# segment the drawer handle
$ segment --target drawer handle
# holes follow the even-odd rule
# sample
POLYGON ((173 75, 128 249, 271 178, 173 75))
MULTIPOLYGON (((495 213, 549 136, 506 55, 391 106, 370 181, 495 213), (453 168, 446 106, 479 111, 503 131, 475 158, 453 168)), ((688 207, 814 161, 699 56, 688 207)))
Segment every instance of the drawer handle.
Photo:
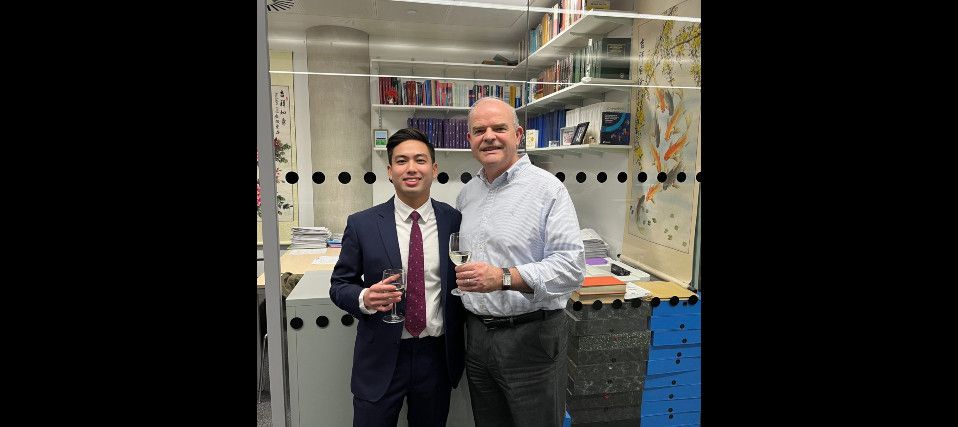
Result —
POLYGON ((601 309, 603 304, 600 300, 597 300, 593 302, 592 305, 593 310, 599 310, 601 309))
POLYGON ((678 305, 679 301, 679 298, 676 296, 672 296, 669 300, 669 304, 672 306, 674 306, 678 305))
POLYGON ((290 320, 290 325, 293 329, 298 330, 303 326, 303 320, 297 317, 294 317, 294 318, 290 320))
POLYGON ((653 297, 650 304, 652 307, 656 307, 660 305, 661 302, 659 297, 653 297))
POLYGON ((672 398, 673 400, 674 394, 669 394, 668 397, 671 401, 672 398))
MULTIPOLYGON (((669 414, 668 417, 669 419, 673 419, 674 415, 675 414, 669 414)), ((671 409, 670 410, 671 412, 671 409)))
POLYGON ((676 355, 676 357, 681 357, 682 355, 682 353, 681 352, 677 352, 676 355))
MULTIPOLYGON (((673 412, 673 408, 668 408, 668 412, 671 413, 673 412)), ((670 417, 671 419, 671 414, 670 417)))
POLYGON ((684 344, 687 343, 687 339, 685 338, 684 338, 680 341, 684 344))
POLYGON ((580 311, 582 308, 582 303, 579 301, 577 301, 573 303, 573 310, 576 311, 580 311))
POLYGON ((684 329, 685 328, 685 324, 683 323, 684 324, 680 324, 680 329, 684 329))
POLYGON ((316 319, 316 323, 318 327, 323 328, 327 327, 329 323, 328 317, 324 316, 320 316, 316 319))
POLYGON ((615 299, 612 304, 613 309, 618 309, 622 307, 622 301, 618 299, 615 299))
POLYGON ((681 360, 682 359, 676 359, 675 362, 675 364, 680 364, 681 360))
POLYGON ((691 296, 690 296, 688 301, 690 305, 695 305, 699 300, 700 299, 696 296, 698 295, 693 295, 691 296))
POLYGON ((641 306, 642 305, 642 301, 640 298, 636 298, 631 301, 631 304, 633 308, 637 308, 641 306))
POLYGON ((676 380, 672 380, 671 383, 672 385, 676 385, 677 383, 677 381, 676 380))

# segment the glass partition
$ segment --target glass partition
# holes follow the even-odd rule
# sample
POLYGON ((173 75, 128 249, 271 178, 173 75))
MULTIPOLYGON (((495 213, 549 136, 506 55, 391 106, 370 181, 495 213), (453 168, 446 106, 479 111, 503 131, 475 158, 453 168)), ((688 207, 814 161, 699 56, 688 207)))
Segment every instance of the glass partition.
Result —
MULTIPOLYGON (((643 300, 652 320, 658 307, 650 307, 654 295, 667 294, 654 283, 675 283, 685 307, 702 297, 697 279, 701 154, 701 0, 671 1, 502 0, 482 1, 404 0, 265 0, 265 65, 269 81, 261 83, 261 122, 269 118, 269 135, 258 135, 257 218, 258 272, 258 405, 273 425, 353 425, 352 373, 357 332, 366 319, 349 314, 329 301, 330 278, 340 258, 357 255, 341 253, 348 216, 390 201, 396 193, 386 141, 399 130, 412 127, 423 132, 434 146, 437 171, 428 193, 432 199, 456 207, 459 194, 483 169, 469 143, 468 113, 474 101, 491 95, 514 107, 522 130, 519 153, 560 181, 573 201, 587 260, 598 260, 586 276, 602 275, 595 269, 626 268, 630 294, 607 300, 606 305, 643 300)), ((575 423, 599 417, 587 399, 607 392, 617 396, 647 396, 645 403, 616 402, 618 420, 660 416, 649 384, 655 368, 646 348, 641 367, 624 368, 620 376, 641 376, 645 389, 567 390, 566 408, 575 423)), ((468 380, 465 374, 451 397, 447 425, 474 426, 468 380)), ((697 405, 678 411, 693 424, 699 422, 697 405)), ((509 212, 497 212, 500 221, 522 222, 509 212)), ((588 301, 576 293, 568 303, 588 301)), ((687 352, 694 359, 699 347, 692 345, 687 352)), ((398 424, 407 425, 405 405, 398 424)))

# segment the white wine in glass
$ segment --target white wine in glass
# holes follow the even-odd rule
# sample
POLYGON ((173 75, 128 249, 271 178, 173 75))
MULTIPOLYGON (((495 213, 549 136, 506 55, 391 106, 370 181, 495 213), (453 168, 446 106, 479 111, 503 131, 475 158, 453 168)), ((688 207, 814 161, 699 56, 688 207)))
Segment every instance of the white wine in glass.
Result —
MULTIPOLYGON (((468 262, 472 252, 460 244, 460 233, 456 233, 451 233, 449 240, 449 256, 451 261, 458 266, 468 262)), ((463 292, 457 287, 452 290, 450 294, 461 297, 463 292)))
MULTIPOLYGON (((406 286, 405 273, 404 269, 388 269, 383 271, 383 280, 386 280, 392 277, 397 277, 393 281, 389 283, 395 286, 397 290, 403 292, 403 299, 405 296, 405 290, 406 286)), ((404 321, 404 316, 397 313, 397 308, 398 302, 393 303, 392 313, 383 317, 383 321, 387 323, 398 323, 404 321)))

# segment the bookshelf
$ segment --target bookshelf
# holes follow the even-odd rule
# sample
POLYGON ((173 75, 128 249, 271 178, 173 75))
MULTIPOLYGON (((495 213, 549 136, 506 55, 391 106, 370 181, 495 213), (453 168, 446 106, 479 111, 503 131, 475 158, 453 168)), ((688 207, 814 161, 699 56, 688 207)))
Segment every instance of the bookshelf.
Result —
POLYGON ((398 111, 432 110, 443 111, 468 111, 470 107, 440 106, 409 105, 383 104, 371 104, 374 109, 398 111))
POLYGON ((582 144, 580 145, 573 145, 553 147, 532 148, 524 150, 527 154, 535 156, 558 156, 563 157, 570 155, 580 157, 584 154, 602 156, 606 153, 610 153, 614 155, 621 154, 629 154, 630 145, 614 145, 592 144, 582 144))
POLYGON ((631 25, 631 20, 627 18, 620 18, 604 16, 598 16, 585 12, 581 19, 572 24, 517 64, 515 70, 524 71, 528 65, 529 76, 534 76, 544 69, 552 65, 570 50, 586 47, 589 39, 602 37, 624 25, 631 25))
POLYGON ((478 73, 480 72, 487 73, 508 73, 514 70, 516 66, 465 63, 434 61, 401 60, 383 59, 371 59, 371 63, 377 66, 381 72, 388 71, 396 71, 400 72, 416 70, 421 70, 434 71, 444 73, 453 70, 467 70, 478 73))
MULTIPOLYGON (((468 149, 444 148, 435 148, 435 152, 456 153, 462 153, 460 152, 470 153, 472 150, 468 149)), ((374 147, 374 152, 379 152, 386 153, 387 151, 386 147, 374 147)))
POLYGON ((584 77, 581 81, 544 97, 534 100, 522 107, 516 108, 517 112, 527 111, 529 116, 533 116, 563 107, 571 103, 577 103, 586 98, 598 98, 609 91, 630 91, 633 83, 629 80, 617 79, 608 79, 584 77))

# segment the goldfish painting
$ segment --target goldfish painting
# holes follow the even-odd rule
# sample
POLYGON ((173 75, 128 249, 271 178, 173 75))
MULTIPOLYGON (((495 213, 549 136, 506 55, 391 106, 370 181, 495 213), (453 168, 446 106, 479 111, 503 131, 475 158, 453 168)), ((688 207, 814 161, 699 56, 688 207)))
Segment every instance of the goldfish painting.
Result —
POLYGON ((668 160, 680 150, 683 148, 687 141, 688 135, 688 131, 675 143, 671 144, 665 153, 664 158, 666 160, 668 160))
POLYGON ((659 104, 659 108, 661 112, 665 112, 666 110, 666 102, 664 92, 662 89, 658 88, 655 89, 659 104))
POLYGON ((675 127, 677 120, 681 115, 683 111, 683 107, 680 105, 670 119, 666 128, 665 133, 665 138, 667 142, 670 139, 675 127))
POLYGON ((657 172, 661 172, 662 170, 662 165, 661 161, 659 157, 659 153, 654 146, 650 144, 651 153, 652 153, 654 160, 657 172))
POLYGON ((654 196, 658 191, 660 187, 661 189, 661 183, 657 183, 651 187, 650 188, 645 196, 645 200, 647 200, 650 202, 654 202, 654 196))
POLYGON ((671 169, 667 173, 667 179, 663 182, 662 191, 669 189, 671 187, 676 188, 680 188, 676 182, 677 177, 678 173, 682 170, 682 161, 683 160, 679 159, 678 163, 671 169))

